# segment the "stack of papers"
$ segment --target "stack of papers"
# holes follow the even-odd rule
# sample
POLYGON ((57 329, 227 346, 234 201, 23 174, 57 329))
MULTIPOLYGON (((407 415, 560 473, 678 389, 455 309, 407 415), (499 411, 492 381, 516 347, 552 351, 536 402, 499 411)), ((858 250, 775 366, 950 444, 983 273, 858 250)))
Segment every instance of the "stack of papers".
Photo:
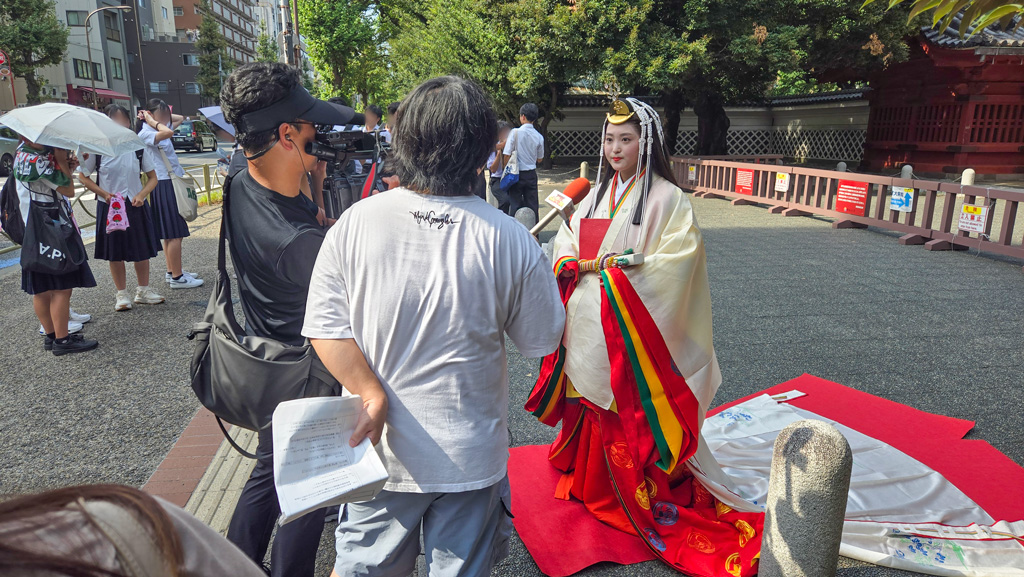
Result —
POLYGON ((343 397, 322 397, 293 400, 279 404, 273 416, 274 470, 275 484, 282 513, 281 524, 287 523, 307 513, 324 507, 371 500, 382 490, 388 475, 379 456, 367 438, 356 447, 350 447, 349 442, 362 409, 362 399, 357 396, 343 397))

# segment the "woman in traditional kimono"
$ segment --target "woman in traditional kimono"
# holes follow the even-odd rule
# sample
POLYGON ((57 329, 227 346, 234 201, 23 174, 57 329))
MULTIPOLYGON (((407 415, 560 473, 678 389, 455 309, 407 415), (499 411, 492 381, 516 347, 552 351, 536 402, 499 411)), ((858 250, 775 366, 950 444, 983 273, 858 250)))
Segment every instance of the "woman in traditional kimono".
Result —
POLYGON ((658 114, 649 105, 631 98, 614 101, 604 126, 596 192, 585 199, 569 223, 563 225, 554 242, 555 270, 568 313, 562 348, 544 360, 540 377, 526 408, 551 427, 562 421, 562 428, 548 458, 563 474, 556 491, 558 499, 579 499, 601 522, 641 537, 661 560, 690 575, 752 576, 757 570, 764 515, 754 506, 730 493, 727 481, 700 437, 700 426, 721 379, 712 343, 711 306, 703 242, 688 199, 674 182, 658 114))

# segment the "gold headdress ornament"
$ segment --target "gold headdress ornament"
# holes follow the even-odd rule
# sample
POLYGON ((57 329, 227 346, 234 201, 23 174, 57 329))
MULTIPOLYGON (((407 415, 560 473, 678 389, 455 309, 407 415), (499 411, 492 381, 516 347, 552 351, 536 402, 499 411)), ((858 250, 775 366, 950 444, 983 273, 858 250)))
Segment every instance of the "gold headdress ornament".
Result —
POLYGON ((617 125, 623 124, 635 116, 636 113, 631 105, 626 100, 615 99, 612 103, 606 116, 607 121, 612 124, 617 125))

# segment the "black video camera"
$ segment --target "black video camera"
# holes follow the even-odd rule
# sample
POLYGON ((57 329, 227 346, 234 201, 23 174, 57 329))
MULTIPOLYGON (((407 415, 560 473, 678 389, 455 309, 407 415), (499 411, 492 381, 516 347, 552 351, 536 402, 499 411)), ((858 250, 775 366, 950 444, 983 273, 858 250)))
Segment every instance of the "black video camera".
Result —
POLYGON ((387 157, 390 151, 390 145, 379 130, 364 132, 361 127, 347 127, 343 130, 333 130, 334 127, 317 127, 317 138, 306 145, 306 152, 328 162, 328 169, 323 188, 324 208, 328 218, 336 219, 353 204, 364 197, 387 190, 381 179, 380 165, 387 157), (372 176, 372 180, 367 186, 367 180, 372 176))

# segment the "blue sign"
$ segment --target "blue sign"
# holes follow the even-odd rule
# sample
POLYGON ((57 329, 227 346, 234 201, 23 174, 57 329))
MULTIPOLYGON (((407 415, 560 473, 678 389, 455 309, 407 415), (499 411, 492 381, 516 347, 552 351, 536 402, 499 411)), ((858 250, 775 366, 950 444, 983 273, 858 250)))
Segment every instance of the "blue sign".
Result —
POLYGON ((893 186, 891 191, 890 210, 901 212, 911 212, 913 208, 915 189, 911 188, 893 186))

